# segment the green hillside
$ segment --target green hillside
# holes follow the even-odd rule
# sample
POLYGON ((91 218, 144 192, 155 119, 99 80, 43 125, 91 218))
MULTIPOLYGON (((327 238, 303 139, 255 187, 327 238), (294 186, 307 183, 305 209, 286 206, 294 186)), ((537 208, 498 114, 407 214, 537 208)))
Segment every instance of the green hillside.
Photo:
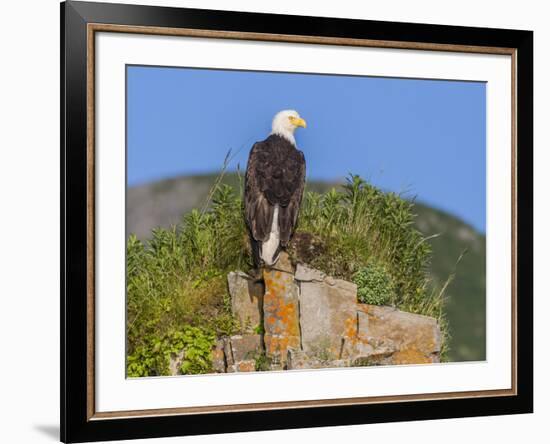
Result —
MULTIPOLYGON (((481 360, 485 359, 485 236, 476 232, 472 227, 453 216, 427 206, 417 203, 415 207, 417 229, 427 236, 439 235, 429 240, 433 251, 430 271, 435 282, 441 286, 456 270, 455 277, 445 292, 447 299, 446 312, 451 332, 451 338, 449 357, 450 361, 481 360)), ((127 216, 127 234, 136 234, 139 239, 147 239, 154 227, 167 227, 180 221, 182 216, 188 213, 194 208, 202 208, 218 174, 203 175, 178 177, 129 188, 127 194, 126 210, 127 216)), ((307 189, 318 192, 325 192, 339 183, 314 182, 307 184, 307 189)), ((225 176, 223 181, 237 189, 241 186, 237 173, 230 173, 225 176)))
POLYGON ((435 280, 442 283, 456 268, 456 274, 454 279, 446 290, 447 301, 446 308, 452 335, 450 356, 454 360, 485 360, 485 316, 486 312, 485 301, 485 236, 479 233, 469 225, 453 216, 425 205, 417 204, 416 211, 418 216, 416 223, 418 229, 426 235, 440 233, 439 237, 430 240, 433 252, 431 272, 435 280), (456 263, 461 256, 460 263, 456 263))

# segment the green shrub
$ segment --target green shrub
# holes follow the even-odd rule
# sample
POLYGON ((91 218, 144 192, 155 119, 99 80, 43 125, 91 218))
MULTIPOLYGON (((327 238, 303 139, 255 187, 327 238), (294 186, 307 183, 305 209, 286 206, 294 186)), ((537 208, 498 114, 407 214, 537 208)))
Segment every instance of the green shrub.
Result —
POLYGON ((375 305, 389 305, 393 303, 395 288, 393 281, 391 277, 381 265, 371 264, 360 269, 354 276, 354 281, 357 286, 357 290, 358 300, 363 303, 375 305))
POLYGON ((127 377, 157 376, 170 375, 169 367, 171 357, 183 351, 183 358, 180 368, 181 374, 197 374, 210 372, 212 368, 212 349, 214 345, 215 337, 213 333, 197 327, 186 326, 180 331, 172 331, 160 337, 152 336, 145 338, 143 344, 136 347, 132 353, 127 356, 127 377))
POLYGON ((180 368, 181 374, 197 374, 212 372, 212 350, 215 340, 215 335, 211 332, 206 332, 199 328, 193 327, 189 327, 177 338, 181 342, 185 351, 183 360, 180 368))

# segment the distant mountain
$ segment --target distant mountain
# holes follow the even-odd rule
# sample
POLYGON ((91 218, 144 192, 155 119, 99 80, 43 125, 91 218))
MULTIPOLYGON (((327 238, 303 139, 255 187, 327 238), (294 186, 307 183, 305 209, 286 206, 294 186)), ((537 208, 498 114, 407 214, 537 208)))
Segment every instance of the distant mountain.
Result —
POLYGON ((433 252, 431 267, 431 273, 433 277, 440 285, 444 283, 450 274, 456 271, 454 279, 448 287, 445 293, 447 299, 446 310, 452 335, 450 356, 452 360, 484 360, 486 347, 486 300, 485 295, 486 287, 485 282, 486 270, 486 248, 485 235, 478 232, 471 226, 452 215, 436 209, 420 204, 416 204, 416 211, 418 216, 416 222, 417 228, 426 235, 430 235, 440 233, 439 237, 430 240, 433 252))
MULTIPOLYGON (((485 236, 466 223, 449 214, 417 202, 415 208, 417 215, 416 226, 426 236, 439 235, 429 241, 434 249, 430 272, 435 282, 442 286, 449 276, 456 272, 455 277, 445 292, 448 301, 446 310, 452 335, 450 357, 452 361, 485 360, 485 236)), ((217 176, 216 174, 177 177, 128 188, 127 192, 126 209, 126 222, 127 234, 133 233, 143 240, 148 238, 153 227, 167 227, 180 221, 182 215, 195 208, 201 208, 217 176)), ((311 181, 306 185, 309 190, 323 192, 340 184, 333 182, 311 181)), ((240 183, 237 173, 227 173, 223 182, 238 188, 240 183)))

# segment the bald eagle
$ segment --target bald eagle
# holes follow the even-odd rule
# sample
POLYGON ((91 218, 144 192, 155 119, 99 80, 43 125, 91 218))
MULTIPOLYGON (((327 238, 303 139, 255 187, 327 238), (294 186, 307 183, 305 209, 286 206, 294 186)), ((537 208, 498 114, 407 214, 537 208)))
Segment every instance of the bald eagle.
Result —
POLYGON ((246 222, 250 233, 254 262, 257 267, 262 265, 271 266, 277 262, 281 249, 287 246, 294 232, 302 198, 305 181, 305 161, 303 153, 297 149, 294 134, 297 127, 306 127, 306 123, 295 110, 285 110, 276 114, 272 123, 272 132, 265 140, 254 144, 250 152, 246 170, 244 202, 246 222))

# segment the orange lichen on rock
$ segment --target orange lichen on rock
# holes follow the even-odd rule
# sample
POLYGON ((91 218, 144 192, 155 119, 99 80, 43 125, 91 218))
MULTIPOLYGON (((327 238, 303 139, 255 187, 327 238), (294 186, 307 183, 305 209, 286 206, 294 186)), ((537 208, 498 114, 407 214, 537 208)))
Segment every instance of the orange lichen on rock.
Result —
POLYGON ((266 354, 272 357, 277 357, 281 359, 281 362, 284 362, 286 358, 282 355, 287 353, 288 349, 294 349, 299 348, 300 344, 299 337, 293 336, 288 336, 280 335, 278 336, 266 336, 265 340, 266 354))
POLYGON ((416 348, 414 347, 403 349, 398 351, 393 354, 393 364, 418 364, 431 363, 434 361, 427 356, 416 348))
POLYGON ((286 361, 287 352, 288 348, 300 346, 300 331, 298 307, 298 290, 292 273, 284 271, 271 269, 267 269, 263 271, 265 287, 265 291, 263 303, 264 319, 264 341, 267 355, 282 363, 286 361))
POLYGON ((346 318, 345 322, 344 337, 347 340, 353 341, 357 341, 357 321, 356 316, 346 318))
POLYGON ((255 365, 255 361, 253 360, 246 360, 244 361, 240 361, 240 362, 236 364, 236 371, 239 372, 253 372, 256 370, 255 365))

